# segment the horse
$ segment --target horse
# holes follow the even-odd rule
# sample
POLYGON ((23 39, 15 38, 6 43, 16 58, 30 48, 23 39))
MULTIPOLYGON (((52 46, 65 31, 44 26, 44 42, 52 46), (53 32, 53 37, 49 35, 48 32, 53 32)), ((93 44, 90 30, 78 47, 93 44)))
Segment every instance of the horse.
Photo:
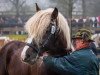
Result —
POLYGON ((29 37, 26 41, 26 42, 15 41, 11 41, 6 44, 1 48, 0 55, 0 75, 59 75, 51 70, 47 69, 45 65, 41 59, 40 58, 45 51, 48 51, 49 54, 53 56, 61 56, 67 54, 68 52, 67 50, 71 48, 72 48, 70 37, 70 30, 68 24, 66 20, 60 12, 59 13, 57 8, 54 8, 56 9, 50 8, 46 10, 40 10, 40 8, 36 5, 37 12, 33 17, 29 19, 25 26, 26 30, 28 33, 29 37))
MULTIPOLYGON (((40 66, 42 66, 40 61, 39 60, 35 63, 33 64, 35 65, 31 66, 30 65, 23 62, 22 61, 20 55, 21 57, 21 53, 24 47, 25 45, 26 47, 26 43, 25 42, 15 41, 10 41, 2 47, 0 51, 0 75, 44 75, 40 72, 43 72, 43 68, 42 70, 40 66), (39 69, 41 70, 38 70, 39 69)), ((37 52, 33 51, 34 54, 37 52)), ((45 73, 43 74, 45 75, 45 73)))
POLYGON ((94 40, 94 44, 95 44, 97 48, 100 48, 100 33, 98 33, 93 35, 92 36, 91 38, 94 40))
POLYGON ((22 61, 20 57, 21 55, 21 51, 22 53, 23 47, 27 44, 25 42, 15 41, 11 41, 9 42, 2 47, 0 51, 0 75, 39 75, 40 72, 38 70, 39 65, 37 64, 42 64, 38 62, 36 63, 32 66, 30 66, 30 65, 23 62, 22 61))
POLYGON ((5 37, 4 36, 0 37, 0 48, 2 48, 2 46, 9 42, 10 41, 11 41, 9 37, 5 37))
POLYGON ((24 47, 22 51, 21 56, 22 61, 32 65, 34 65, 39 59, 41 63, 41 65, 38 71, 41 70, 40 68, 42 68, 43 71, 41 71, 41 75, 61 75, 49 69, 48 70, 42 60, 40 60, 41 58, 41 57, 44 52, 48 52, 50 56, 52 56, 57 57, 62 56, 66 54, 70 51, 70 48, 73 52, 74 50, 74 48, 72 44, 71 45, 70 33, 70 29, 66 20, 63 15, 60 12, 59 13, 57 8, 52 9, 54 8, 49 8, 45 10, 41 10, 38 6, 38 10, 37 13, 33 16, 27 21, 25 26, 26 32, 27 32, 29 37, 28 38, 26 42, 27 43, 24 47))

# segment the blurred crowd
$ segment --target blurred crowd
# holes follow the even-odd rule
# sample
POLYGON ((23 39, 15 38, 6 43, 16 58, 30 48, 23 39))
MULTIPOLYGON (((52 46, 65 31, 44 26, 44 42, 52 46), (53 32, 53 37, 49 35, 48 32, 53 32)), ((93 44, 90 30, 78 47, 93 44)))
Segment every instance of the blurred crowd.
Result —
MULTIPOLYGON (((96 27, 94 28, 100 27, 100 17, 88 17, 86 18, 72 18, 71 23, 73 28, 74 27, 96 27)), ((4 26, 11 25, 9 26, 18 25, 24 25, 25 23, 29 18, 29 16, 18 16, 20 17, 12 16, 0 16, 0 25, 6 25, 4 26)))
POLYGON ((88 17, 86 18, 82 19, 84 18, 75 19, 77 18, 72 18, 71 23, 73 28, 74 27, 96 27, 94 28, 100 27, 100 17, 88 17))
POLYGON ((4 17, 6 16, 1 16, 0 19, 0 25, 10 25, 23 24, 28 20, 28 17, 22 16, 18 17, 14 16, 8 16, 4 17))

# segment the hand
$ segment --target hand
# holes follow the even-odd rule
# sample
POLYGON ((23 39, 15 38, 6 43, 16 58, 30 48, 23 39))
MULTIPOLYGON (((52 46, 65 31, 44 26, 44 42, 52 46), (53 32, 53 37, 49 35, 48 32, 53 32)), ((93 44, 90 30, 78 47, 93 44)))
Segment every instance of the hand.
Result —
POLYGON ((50 55, 46 52, 44 52, 42 56, 39 58, 43 60, 43 57, 50 55))
POLYGON ((48 56, 49 55, 46 51, 45 53, 44 51, 43 56, 48 56))

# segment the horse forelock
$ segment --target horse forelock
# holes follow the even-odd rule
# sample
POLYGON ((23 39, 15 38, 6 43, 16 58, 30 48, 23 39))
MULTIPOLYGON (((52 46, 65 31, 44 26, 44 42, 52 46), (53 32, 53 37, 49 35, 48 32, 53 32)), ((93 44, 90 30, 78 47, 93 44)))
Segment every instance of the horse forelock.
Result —
MULTIPOLYGON (((29 35, 29 37, 33 37, 37 44, 39 45, 39 44, 42 40, 43 35, 45 34, 48 26, 49 26, 51 19, 51 15, 53 11, 53 10, 54 9, 50 8, 46 10, 42 10, 38 12, 28 20, 25 26, 25 28, 29 35)), ((70 48, 71 41, 70 40, 70 30, 68 24, 66 20, 60 12, 58 14, 57 20, 59 29, 63 32, 64 36, 64 37, 66 40, 64 41, 67 41, 67 47, 70 48)))

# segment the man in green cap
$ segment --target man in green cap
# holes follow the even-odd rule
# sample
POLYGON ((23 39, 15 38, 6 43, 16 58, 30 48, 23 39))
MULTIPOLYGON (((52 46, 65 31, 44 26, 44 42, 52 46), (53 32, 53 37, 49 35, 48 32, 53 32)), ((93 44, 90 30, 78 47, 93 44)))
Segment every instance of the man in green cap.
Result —
POLYGON ((76 34, 72 39, 74 40, 75 44, 75 51, 70 54, 71 55, 66 55, 61 57, 57 57, 56 59, 56 57, 48 56, 48 54, 46 53, 44 54, 43 61, 46 67, 57 73, 59 74, 57 75, 99 75, 99 63, 97 58, 95 54, 94 54, 89 46, 89 44, 94 40, 91 40, 91 32, 89 30, 83 29, 79 29, 81 30, 78 30, 76 34))

